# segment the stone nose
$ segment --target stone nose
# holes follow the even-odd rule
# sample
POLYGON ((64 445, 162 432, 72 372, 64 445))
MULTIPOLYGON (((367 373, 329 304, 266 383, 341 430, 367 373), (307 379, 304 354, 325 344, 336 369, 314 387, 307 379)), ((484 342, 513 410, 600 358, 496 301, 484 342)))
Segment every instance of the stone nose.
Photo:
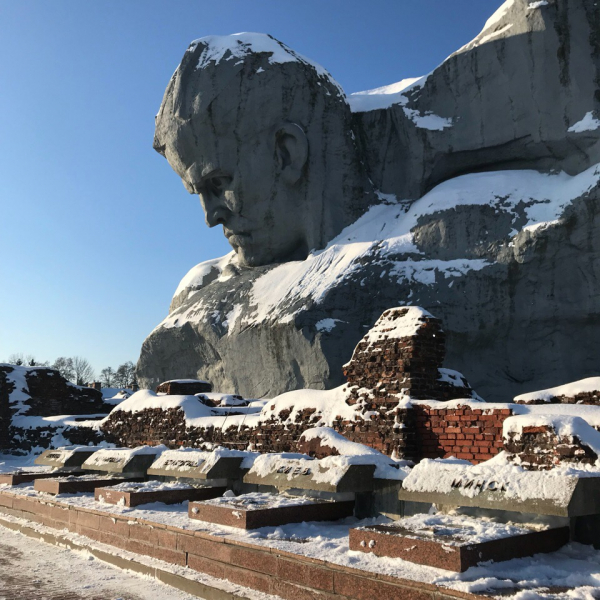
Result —
POLYGON ((201 203, 205 213, 205 219, 206 223, 209 227, 213 227, 217 225, 221 225, 225 224, 232 213, 224 204, 217 199, 207 195, 200 194, 201 203))

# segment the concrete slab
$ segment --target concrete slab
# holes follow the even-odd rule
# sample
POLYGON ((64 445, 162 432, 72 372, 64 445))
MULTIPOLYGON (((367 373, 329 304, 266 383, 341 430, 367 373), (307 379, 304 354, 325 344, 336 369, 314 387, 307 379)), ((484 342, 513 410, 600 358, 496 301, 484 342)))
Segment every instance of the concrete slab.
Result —
POLYGON ((39 465, 48 466, 63 470, 71 470, 75 469, 79 470, 84 461, 100 449, 96 447, 76 447, 74 448, 66 448, 50 449, 45 451, 34 460, 35 464, 39 465))
POLYGON ((51 478, 56 478, 58 473, 52 472, 24 472, 4 473, 0 475, 0 485, 4 485, 15 486, 24 483, 29 483, 38 479, 51 478))

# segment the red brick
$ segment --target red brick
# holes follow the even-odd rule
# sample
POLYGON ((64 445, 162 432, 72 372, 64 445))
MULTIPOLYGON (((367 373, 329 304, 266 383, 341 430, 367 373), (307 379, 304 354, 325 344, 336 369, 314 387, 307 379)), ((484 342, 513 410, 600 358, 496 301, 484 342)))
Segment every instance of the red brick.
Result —
POLYGON ((474 458, 473 454, 462 452, 464 453, 461 453, 457 454, 457 458, 469 460, 471 460, 474 458))
POLYGON ((158 535, 158 542, 159 546, 170 549, 176 549, 177 545, 177 534, 174 532, 160 529, 157 531, 158 535))

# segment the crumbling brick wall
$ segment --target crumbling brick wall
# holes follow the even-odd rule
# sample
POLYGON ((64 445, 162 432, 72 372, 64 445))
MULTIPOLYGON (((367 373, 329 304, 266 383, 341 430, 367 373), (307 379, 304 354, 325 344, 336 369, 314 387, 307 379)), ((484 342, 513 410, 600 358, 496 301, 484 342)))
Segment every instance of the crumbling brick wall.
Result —
POLYGON ((576 436, 564 435, 558 435, 552 427, 547 425, 525 426, 520 434, 509 433, 504 442, 506 451, 510 453, 509 459, 530 470, 544 470, 549 469, 561 463, 594 464, 598 458, 597 454, 579 440, 576 436))

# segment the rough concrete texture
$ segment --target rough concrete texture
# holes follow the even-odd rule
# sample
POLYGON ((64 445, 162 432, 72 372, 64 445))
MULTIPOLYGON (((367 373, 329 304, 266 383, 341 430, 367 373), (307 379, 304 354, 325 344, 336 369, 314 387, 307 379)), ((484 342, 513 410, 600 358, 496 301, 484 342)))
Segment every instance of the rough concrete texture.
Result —
MULTIPOLYGON (((266 263, 302 257, 302 251, 278 252, 279 242, 255 226, 261 250, 229 238, 238 253, 195 267, 179 286, 168 317, 145 340, 138 365, 138 379, 145 388, 171 378, 198 378, 210 380, 218 391, 242 393, 245 397, 271 396, 297 388, 330 388, 343 382, 342 367, 363 335, 385 309, 403 304, 419 304, 443 320, 447 336, 447 364, 461 371, 486 400, 508 401, 518 394, 598 374, 596 357, 600 349, 600 239, 598 175, 592 166, 599 162, 598 73, 600 50, 600 8, 588 0, 549 0, 532 8, 527 0, 508 0, 490 20, 481 34, 385 108, 353 113, 353 128, 374 186, 393 196, 380 196, 381 203, 345 230, 323 252, 311 252, 306 259, 275 266, 266 263), (579 178, 555 175, 563 171, 579 178)), ((262 167, 246 152, 236 167, 260 173, 247 193, 236 182, 222 218, 226 234, 235 229, 226 219, 237 215, 235 199, 266 191, 279 202, 271 227, 295 221, 322 234, 295 248, 322 248, 337 229, 314 220, 316 211, 290 211, 288 201, 302 190, 309 206, 316 198, 326 207, 348 197, 352 208, 342 209, 342 225, 365 208, 341 183, 342 172, 351 177, 351 192, 365 187, 355 153, 331 165, 330 144, 348 142, 347 117, 330 80, 299 61, 273 65, 260 52, 231 67, 236 85, 263 67, 273 85, 288 77, 293 84, 308 70, 330 86, 333 107, 322 106, 322 86, 310 86, 312 102, 324 107, 315 112, 328 133, 313 137, 304 121, 311 105, 303 94, 286 107, 293 122, 302 122, 309 140, 308 163, 288 194, 279 195, 284 160, 262 167), (333 173, 332 178, 323 178, 324 169, 333 173)), ((200 143, 191 144, 176 119, 164 120, 176 83, 169 84, 157 129, 157 145, 189 186, 190 156, 201 158, 200 143)), ((235 113, 241 121, 255 116, 267 125, 257 103, 247 102, 235 113)), ((266 223, 262 205, 254 212, 266 223)), ((188 86, 188 102, 196 102, 188 86)), ((214 63, 208 70, 216 81, 214 63)))

